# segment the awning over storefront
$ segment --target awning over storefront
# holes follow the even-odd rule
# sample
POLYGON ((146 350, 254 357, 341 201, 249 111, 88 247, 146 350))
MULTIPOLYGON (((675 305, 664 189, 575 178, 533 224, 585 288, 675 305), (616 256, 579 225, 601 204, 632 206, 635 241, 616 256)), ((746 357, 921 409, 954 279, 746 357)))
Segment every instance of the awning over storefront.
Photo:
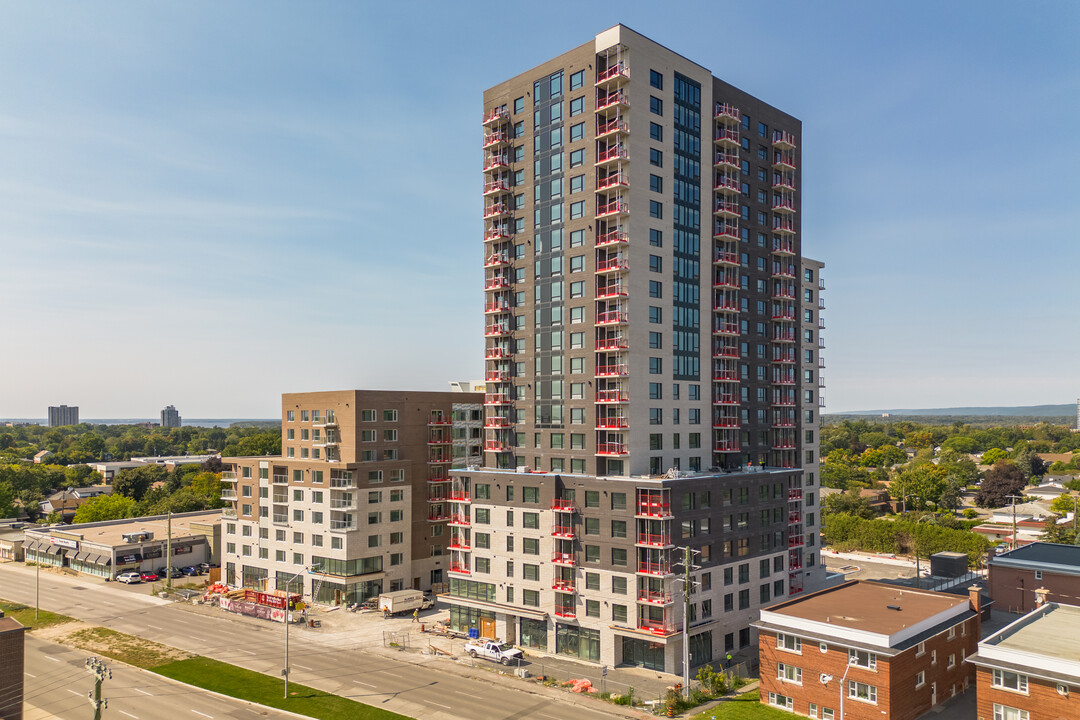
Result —
POLYGON ((72 560, 78 562, 84 562, 90 554, 86 552, 78 552, 73 555, 72 560))
POLYGON ((93 554, 89 554, 85 562, 89 564, 100 565, 111 565, 111 558, 107 556, 93 554))

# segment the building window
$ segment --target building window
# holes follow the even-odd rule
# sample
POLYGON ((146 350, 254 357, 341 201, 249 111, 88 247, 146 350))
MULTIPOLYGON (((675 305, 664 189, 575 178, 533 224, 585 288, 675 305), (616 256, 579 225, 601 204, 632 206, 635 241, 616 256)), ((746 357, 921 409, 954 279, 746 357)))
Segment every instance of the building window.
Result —
POLYGON ((650 164, 659 167, 663 167, 663 152, 655 148, 650 148, 650 164))
POLYGON ((662 231, 657 229, 650 229, 649 234, 649 242, 650 246, 658 247, 662 247, 663 243, 662 238, 662 231))
POLYGON ((663 193, 663 178, 660 176, 654 174, 650 174, 650 191, 658 193, 663 193))
POLYGON ((852 699, 877 704, 877 688, 868 684, 852 680, 848 680, 848 697, 852 699))
POLYGON ((659 123, 650 122, 650 139, 660 142, 664 141, 663 140, 663 128, 659 123))
POLYGON ((663 88, 663 75, 660 73, 650 68, 650 86, 654 88, 662 90, 663 88))
POLYGON ((995 703, 993 704, 993 720, 1029 720, 1029 711, 1023 710, 995 703))
POLYGON ((798 684, 802 684, 802 670, 800 668, 782 663, 777 663, 777 679, 785 682, 789 682, 798 684))
POLYGON ((663 215, 663 203, 659 201, 651 200, 649 202, 649 213, 652 218, 662 219, 663 215))
POLYGON ((849 652, 849 664, 860 667, 871 669, 876 669, 876 655, 875 653, 851 649, 849 652))
POLYGON ((771 705, 789 710, 793 710, 793 698, 785 696, 772 692, 770 692, 768 696, 768 703, 771 705))
POLYGON ((582 166, 585 160, 585 149, 571 150, 570 157, 570 167, 572 168, 582 166))
POLYGON ((570 116, 572 117, 581 114, 584 110, 584 96, 580 97, 574 98, 570 100, 570 116))
POLYGON ((572 91, 581 88, 584 84, 585 70, 581 70, 570 75, 570 90, 572 91))
POLYGON ((778 634, 776 646, 777 648, 801 654, 801 639, 795 636, 786 634, 778 634))
POLYGON ((1026 675, 1016 673, 998 669, 993 669, 992 684, 993 687, 1028 694, 1028 679, 1026 675))
POLYGON ((661 99, 654 96, 650 96, 650 112, 657 115, 663 115, 663 102, 661 99))

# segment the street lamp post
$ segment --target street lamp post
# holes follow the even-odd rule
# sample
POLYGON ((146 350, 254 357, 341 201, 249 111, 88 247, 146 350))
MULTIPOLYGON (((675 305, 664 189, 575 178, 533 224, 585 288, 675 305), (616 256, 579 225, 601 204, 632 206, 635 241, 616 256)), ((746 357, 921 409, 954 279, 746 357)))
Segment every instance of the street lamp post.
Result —
MULTIPOLYGON (((840 684, 840 695, 839 716, 838 720, 843 720, 844 716, 844 699, 846 692, 846 677, 851 668, 854 664, 849 654, 847 665, 840 684)), ((819 679, 822 684, 827 686, 828 682, 832 680, 833 676, 823 673, 819 679)))
MULTIPOLYGON (((289 665, 289 631, 290 619, 288 589, 292 582, 309 570, 314 570, 320 567, 318 564, 309 568, 304 568, 289 579, 286 583, 285 614, 284 618, 285 632, 285 666, 283 671, 284 683, 284 698, 288 700, 289 694, 288 688, 290 668, 289 665)), ((301 592, 301 599, 304 594, 301 592)))

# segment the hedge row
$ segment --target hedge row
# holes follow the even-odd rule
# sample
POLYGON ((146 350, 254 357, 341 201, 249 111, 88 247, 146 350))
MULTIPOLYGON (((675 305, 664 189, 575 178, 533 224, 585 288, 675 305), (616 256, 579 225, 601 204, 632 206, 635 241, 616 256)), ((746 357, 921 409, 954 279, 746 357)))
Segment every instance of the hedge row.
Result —
POLYGON ((975 566, 990 547, 990 542, 985 538, 970 531, 946 528, 930 523, 922 523, 904 520, 891 521, 878 519, 868 520, 844 513, 824 515, 823 519, 823 534, 825 543, 838 550, 854 550, 898 554, 914 554, 917 549, 920 556, 925 557, 941 551, 964 552, 969 556, 969 564, 975 566))

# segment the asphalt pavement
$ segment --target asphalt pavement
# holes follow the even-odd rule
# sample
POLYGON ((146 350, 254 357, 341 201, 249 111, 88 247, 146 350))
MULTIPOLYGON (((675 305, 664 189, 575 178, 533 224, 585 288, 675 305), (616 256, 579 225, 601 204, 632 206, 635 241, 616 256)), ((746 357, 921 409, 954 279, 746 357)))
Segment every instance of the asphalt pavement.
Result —
MULTIPOLYGON (((590 720, 614 717, 642 717, 639 713, 616 706, 465 665, 437 656, 410 655, 382 647, 382 640, 357 642, 355 632, 329 632, 296 626, 289 629, 291 680, 412 717, 437 720, 459 718, 563 720, 567 718, 590 720)), ((93 623, 278 677, 284 665, 285 626, 207 608, 181 605, 150 596, 148 590, 101 582, 97 579, 42 572, 40 576, 42 607, 93 623)), ((35 590, 34 569, 10 562, 0 565, 0 597, 33 605, 35 590)), ((72 708, 89 708, 81 684, 78 698, 63 687, 45 691, 42 696, 50 703, 65 695, 72 708)), ((134 709, 124 712, 141 717, 188 717, 187 712, 163 704, 156 715, 144 715, 134 709)), ((86 655, 78 654, 77 676, 89 678, 81 663, 86 655)))

